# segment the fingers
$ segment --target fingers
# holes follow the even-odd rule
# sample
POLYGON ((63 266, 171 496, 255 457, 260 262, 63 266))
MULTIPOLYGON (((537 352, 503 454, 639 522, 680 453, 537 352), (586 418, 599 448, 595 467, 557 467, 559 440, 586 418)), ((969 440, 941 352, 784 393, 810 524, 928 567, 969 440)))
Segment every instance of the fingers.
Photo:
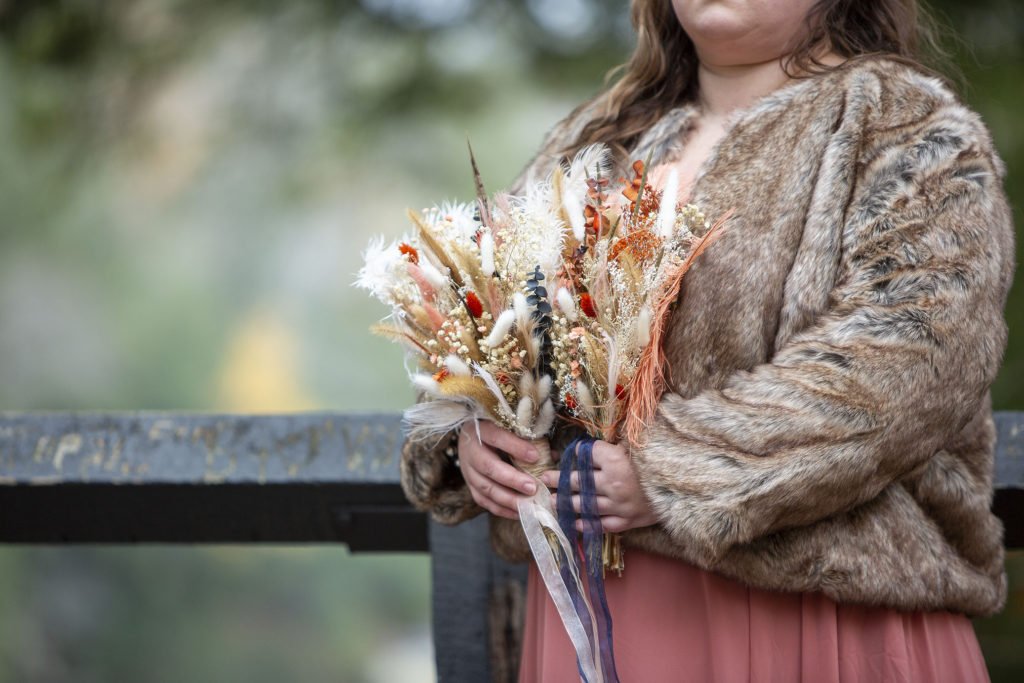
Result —
MULTIPOLYGON (((594 499, 596 500, 597 512, 599 516, 603 516, 617 513, 619 511, 614 501, 608 497, 599 495, 594 499)), ((573 511, 578 514, 582 513, 581 496, 572 494, 571 498, 573 511)), ((552 497, 555 505, 557 505, 558 494, 553 494, 552 497)))
POLYGON ((493 514, 510 519, 518 519, 517 500, 521 497, 512 490, 497 484, 492 480, 481 477, 471 470, 464 468, 463 473, 473 498, 479 505, 493 514))
MULTIPOLYGON (((540 480, 547 487, 554 490, 558 488, 560 473, 558 470, 548 470, 541 475, 540 480)), ((573 470, 570 475, 570 490, 576 492, 580 491, 580 474, 578 470, 573 470)), ((603 483, 603 475, 596 467, 593 474, 594 476, 595 488, 599 489, 603 483)))
POLYGON ((628 459, 628 454, 624 447, 620 444, 612 444, 608 442, 599 440, 593 444, 592 453, 592 458, 595 470, 604 468, 608 466, 616 463, 624 458, 628 459))
POLYGON ((475 502, 493 514, 510 519, 518 519, 517 501, 524 495, 532 495, 536 490, 536 483, 533 478, 504 461, 486 444, 496 436, 491 433, 485 434, 485 423, 481 423, 481 437, 484 443, 477 439, 475 428, 471 427, 462 430, 459 441, 459 455, 462 474, 475 502))
POLYGON ((517 436, 506 430, 499 427, 493 423, 485 421, 480 423, 480 431, 481 437, 485 443, 506 453, 516 459, 529 464, 537 462, 539 455, 535 447, 528 441, 517 436))
MULTIPOLYGON (((620 533, 634 527, 629 521, 622 517, 612 515, 600 517, 602 531, 608 533, 620 533)), ((583 532, 583 521, 577 520, 575 524, 577 531, 583 532)))
MULTIPOLYGON (((526 495, 532 495, 536 490, 536 483, 533 477, 519 470, 504 461, 488 446, 477 441, 475 435, 467 434, 464 429, 459 440, 459 452, 460 462, 465 476, 466 470, 470 470, 470 476, 476 481, 487 480, 505 488, 517 490, 526 495)), ((484 432, 482 423, 480 432, 484 432)))

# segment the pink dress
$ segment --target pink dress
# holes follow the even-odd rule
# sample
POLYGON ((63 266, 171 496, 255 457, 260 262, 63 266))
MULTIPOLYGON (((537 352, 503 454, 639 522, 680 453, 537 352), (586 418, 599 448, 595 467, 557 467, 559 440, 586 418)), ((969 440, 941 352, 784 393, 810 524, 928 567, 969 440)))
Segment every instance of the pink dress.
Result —
MULTIPOLYGON (((838 604, 822 594, 777 593, 755 589, 684 563, 633 549, 626 550, 626 570, 621 578, 608 574, 605 590, 613 622, 614 655, 621 683, 770 681, 827 683, 940 682, 966 683, 990 680, 971 622, 965 615, 946 612, 904 613, 886 609, 838 604)), ((561 683, 579 680, 574 651, 534 563, 530 566, 527 597, 527 617, 519 681, 561 683)))

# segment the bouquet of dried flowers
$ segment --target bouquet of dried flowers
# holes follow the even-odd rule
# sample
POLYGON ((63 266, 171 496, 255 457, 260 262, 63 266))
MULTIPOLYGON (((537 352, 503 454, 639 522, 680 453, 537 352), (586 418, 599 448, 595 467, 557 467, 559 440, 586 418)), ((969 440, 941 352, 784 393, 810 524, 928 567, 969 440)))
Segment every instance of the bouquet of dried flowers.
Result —
MULTIPOLYGON (((404 345, 416 365, 410 377, 424 399, 404 412, 410 439, 437 439, 471 421, 486 419, 536 443, 543 454, 557 417, 581 425, 592 438, 580 450, 575 443, 562 457, 563 474, 575 464, 590 469, 589 450, 594 438, 639 440, 665 386, 661 333, 687 267, 717 236, 724 218, 711 226, 695 206, 677 207, 675 173, 671 172, 663 193, 647 184, 647 163, 633 163, 634 178, 610 182, 607 149, 593 145, 581 151, 567 168, 556 167, 548 179, 529 185, 521 196, 485 194, 473 159, 477 193, 476 204, 447 204, 418 213, 408 212, 416 230, 395 243, 372 242, 356 282, 392 308, 390 318, 373 330, 404 345)), ((572 639, 586 680, 614 680, 609 618, 601 584, 605 567, 623 570, 617 538, 601 534, 595 505, 584 504, 584 559, 591 588, 602 609, 595 613, 586 597, 571 538, 575 538, 571 507, 556 520, 548 491, 539 483, 537 496, 520 504, 520 515, 532 550, 572 639)), ((537 475, 554 464, 549 454, 531 473, 537 475)), ((559 493, 560 508, 570 500, 559 493)))

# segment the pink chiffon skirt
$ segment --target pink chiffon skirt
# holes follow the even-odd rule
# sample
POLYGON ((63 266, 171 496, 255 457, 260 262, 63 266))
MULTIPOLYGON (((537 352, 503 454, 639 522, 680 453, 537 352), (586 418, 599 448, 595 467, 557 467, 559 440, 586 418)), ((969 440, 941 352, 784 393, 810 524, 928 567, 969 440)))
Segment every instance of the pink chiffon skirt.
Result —
MULTIPOLYGON (((613 622, 614 655, 621 683, 769 681, 843 682, 942 681, 965 683, 990 680, 972 625, 966 616, 947 612, 905 613, 885 609, 838 604, 822 594, 777 593, 754 589, 681 562, 631 549, 626 556, 627 567, 621 579, 611 574, 606 578, 606 594, 613 622)), ((527 616, 519 681, 524 683, 580 681, 573 648, 534 563, 530 566, 527 599, 527 616)))

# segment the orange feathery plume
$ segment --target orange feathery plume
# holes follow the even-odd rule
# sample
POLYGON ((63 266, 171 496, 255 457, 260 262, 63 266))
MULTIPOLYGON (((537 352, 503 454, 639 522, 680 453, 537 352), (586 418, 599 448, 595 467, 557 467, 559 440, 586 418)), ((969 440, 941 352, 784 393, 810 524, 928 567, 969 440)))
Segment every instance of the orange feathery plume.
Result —
POLYGON ((667 362, 662 345, 664 330, 671 306, 678 299, 682 277, 699 255, 722 234, 721 227, 735 210, 730 210, 711 227, 708 231, 693 244, 686 258, 671 275, 665 288, 654 307, 649 342, 642 352, 631 386, 626 407, 623 433, 630 443, 642 443, 645 426, 653 416, 666 385, 665 370, 667 362))

